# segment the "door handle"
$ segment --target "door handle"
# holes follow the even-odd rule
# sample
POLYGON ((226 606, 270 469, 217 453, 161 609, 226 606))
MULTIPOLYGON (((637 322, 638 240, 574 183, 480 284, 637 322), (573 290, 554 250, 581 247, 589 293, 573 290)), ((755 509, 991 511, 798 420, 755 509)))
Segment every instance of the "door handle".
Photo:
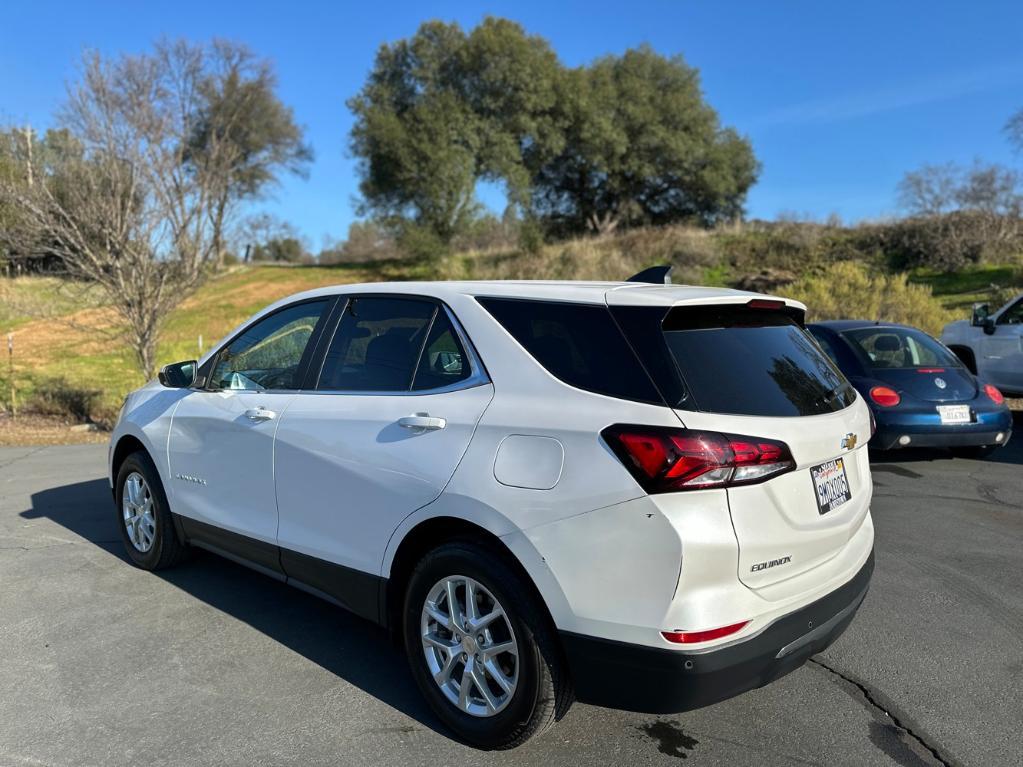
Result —
POLYGON ((260 406, 245 411, 245 415, 250 421, 259 422, 273 420, 278 415, 273 411, 260 406))
POLYGON ((446 421, 444 418, 432 417, 427 413, 418 413, 413 415, 403 417, 398 420, 398 424, 402 427, 408 429, 426 431, 443 429, 446 425, 446 421))

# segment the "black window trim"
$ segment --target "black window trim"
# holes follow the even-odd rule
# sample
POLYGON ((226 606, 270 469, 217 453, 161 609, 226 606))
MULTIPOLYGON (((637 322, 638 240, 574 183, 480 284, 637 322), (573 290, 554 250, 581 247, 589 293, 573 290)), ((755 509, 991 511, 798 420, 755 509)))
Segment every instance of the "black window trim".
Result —
POLYGON ((294 393, 303 390, 303 386, 308 383, 309 370, 317 352, 320 341, 325 329, 335 312, 339 298, 339 295, 329 294, 309 297, 289 303, 256 318, 247 324, 221 344, 199 369, 196 382, 191 388, 196 391, 210 392, 233 391, 245 391, 263 394, 294 393), (255 326, 280 313, 302 305, 316 302, 325 302, 325 308, 321 314, 306 346, 296 372, 296 379, 301 383, 300 387, 285 389, 227 389, 210 386, 210 377, 225 350, 255 326))
POLYGON ((447 304, 439 298, 422 294, 378 292, 361 292, 339 295, 338 299, 342 305, 332 318, 329 332, 323 333, 313 358, 302 393, 309 394, 358 396, 416 396, 440 394, 464 390, 491 383, 491 379, 475 347, 458 318, 447 304), (348 307, 352 301, 366 298, 409 300, 430 303, 436 307, 426 330, 408 387, 413 385, 425 345, 439 309, 444 311, 468 357, 470 368, 469 377, 448 385, 428 389, 384 390, 343 390, 318 388, 326 355, 348 307))

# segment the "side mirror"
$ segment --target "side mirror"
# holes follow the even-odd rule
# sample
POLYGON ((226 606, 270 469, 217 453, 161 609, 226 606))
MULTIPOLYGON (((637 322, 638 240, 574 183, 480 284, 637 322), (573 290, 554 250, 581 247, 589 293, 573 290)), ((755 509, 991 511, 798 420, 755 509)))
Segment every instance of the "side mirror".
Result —
POLYGON ((988 304, 974 304, 971 324, 976 327, 984 327, 985 321, 988 317, 990 312, 988 304))
POLYGON ((198 365, 196 359, 187 361, 170 364, 165 366, 159 371, 158 378, 160 383, 164 386, 170 388, 188 388, 195 382, 198 365))
POLYGON ((996 327, 994 319, 990 317, 985 317, 982 323, 983 332, 988 335, 992 335, 995 333, 996 327))

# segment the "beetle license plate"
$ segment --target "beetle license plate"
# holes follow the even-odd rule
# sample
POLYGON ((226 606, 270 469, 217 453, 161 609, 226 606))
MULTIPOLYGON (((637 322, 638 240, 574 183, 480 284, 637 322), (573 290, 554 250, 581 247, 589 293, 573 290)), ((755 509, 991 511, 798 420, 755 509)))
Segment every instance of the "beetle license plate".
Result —
POLYGON ((969 405, 940 405, 936 406, 942 424, 969 424, 971 421, 971 415, 969 405))
POLYGON ((818 509, 821 515, 829 512, 847 502, 851 499, 851 492, 844 463, 844 458, 839 458, 810 468, 811 477, 813 481, 818 509))

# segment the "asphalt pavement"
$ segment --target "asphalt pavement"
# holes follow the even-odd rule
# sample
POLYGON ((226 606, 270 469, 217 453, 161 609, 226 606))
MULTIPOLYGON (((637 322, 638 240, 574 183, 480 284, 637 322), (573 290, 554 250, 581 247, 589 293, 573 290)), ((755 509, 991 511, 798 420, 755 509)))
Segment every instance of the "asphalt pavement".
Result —
POLYGON ((452 739, 422 702, 402 659, 382 631, 319 600, 211 555, 202 555, 174 570, 153 575, 130 566, 124 557, 108 486, 103 446, 0 449, 0 765, 498 765, 657 764, 718 765, 1023 764, 1023 421, 1017 417, 1017 440, 985 462, 954 459, 941 452, 902 453, 874 464, 877 565, 872 588, 854 624, 833 647, 781 681, 712 707, 676 716, 657 717, 576 705, 552 731, 513 752, 485 753, 464 746, 452 739))

